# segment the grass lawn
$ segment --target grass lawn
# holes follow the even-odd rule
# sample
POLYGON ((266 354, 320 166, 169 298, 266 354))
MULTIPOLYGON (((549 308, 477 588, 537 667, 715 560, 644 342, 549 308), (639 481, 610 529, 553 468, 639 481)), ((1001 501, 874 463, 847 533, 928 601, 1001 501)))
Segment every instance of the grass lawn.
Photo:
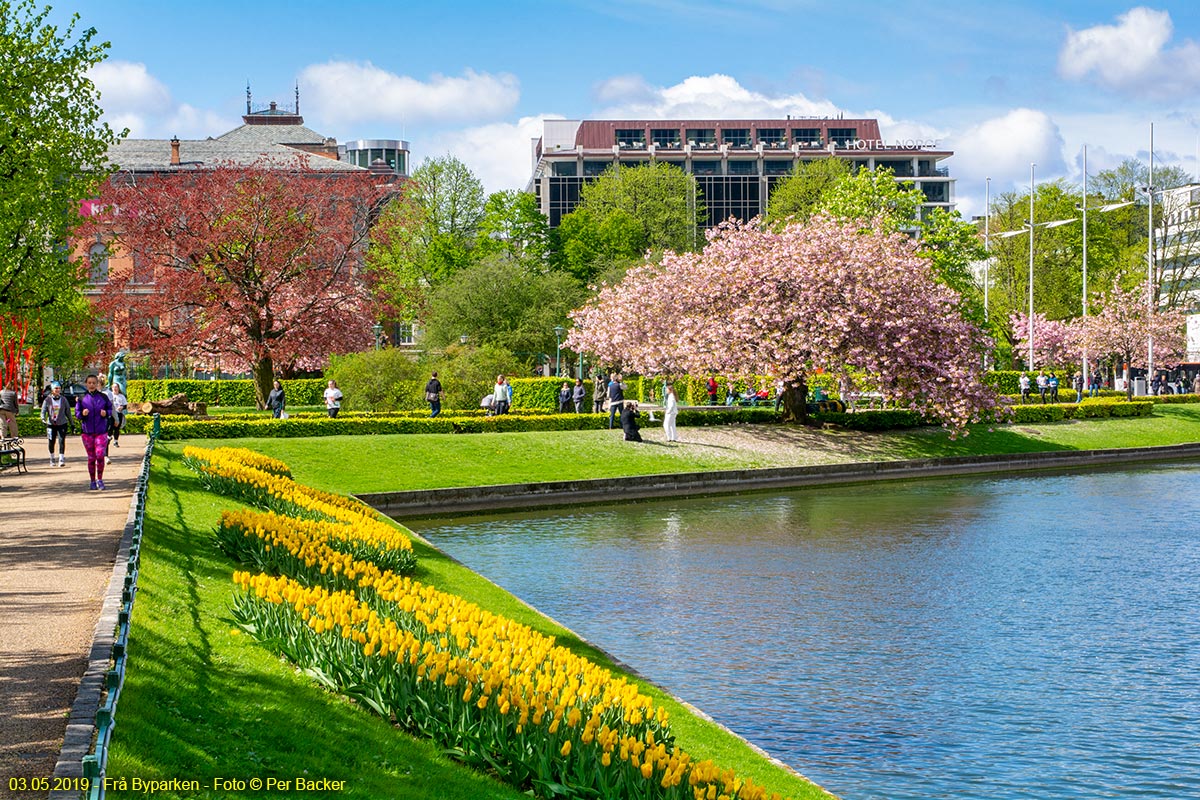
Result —
MULTIPOLYGON (((212 778, 294 777, 343 779, 348 782, 338 798, 382 798, 517 798, 523 795, 445 757, 434 746, 391 728, 381 719, 320 688, 314 681, 236 631, 228 610, 235 589, 229 577, 236 566, 218 550, 211 535, 221 510, 238 504, 205 491, 181 461, 182 443, 163 443, 155 452, 141 570, 130 645, 131 666, 121 701, 108 768, 110 777, 201 780, 203 794, 159 792, 156 797, 253 797, 262 792, 213 790, 212 778)), ((712 759, 779 792, 798 798, 824 798, 830 795, 762 758, 736 737, 695 716, 653 687, 643 689, 669 710, 679 744, 695 757, 712 759)), ((421 542, 415 541, 420 563, 417 578, 558 637, 558 642, 611 668, 607 658, 505 592, 421 542)), ((300 453, 318 440, 286 441, 300 453)), ((508 434, 441 438, 505 440, 508 434)), ((113 797, 142 796, 131 791, 111 793, 113 797)), ((395 437, 377 437, 401 448, 395 437)), ((376 437, 358 437, 360 445, 376 437)))

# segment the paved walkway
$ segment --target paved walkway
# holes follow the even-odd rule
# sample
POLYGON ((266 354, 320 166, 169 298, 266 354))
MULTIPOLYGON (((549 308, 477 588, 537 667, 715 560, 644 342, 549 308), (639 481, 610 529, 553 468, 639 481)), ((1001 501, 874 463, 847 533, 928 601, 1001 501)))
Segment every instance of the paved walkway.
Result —
POLYGON ((30 473, 0 472, 0 780, 0 797, 8 796, 8 777, 51 777, 61 748, 69 710, 82 677, 146 446, 145 436, 123 436, 119 448, 111 448, 112 463, 105 469, 106 492, 89 492, 86 458, 78 436, 67 441, 67 467, 50 468, 44 438, 26 440, 30 473))

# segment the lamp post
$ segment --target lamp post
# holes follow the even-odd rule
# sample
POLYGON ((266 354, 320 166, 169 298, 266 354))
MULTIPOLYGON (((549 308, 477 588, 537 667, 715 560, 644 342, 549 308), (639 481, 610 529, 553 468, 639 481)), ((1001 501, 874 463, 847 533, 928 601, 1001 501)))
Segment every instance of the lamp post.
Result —
POLYGON ((556 347, 557 351, 556 362, 556 377, 561 377, 561 341, 566 329, 559 325, 554 327, 554 332, 556 336, 556 347))
MULTIPOLYGON (((1083 183, 1082 224, 1082 313, 1085 323, 1088 316, 1088 260, 1087 239, 1088 229, 1087 225, 1088 193, 1087 146, 1084 144, 1082 156, 1083 183)), ((1082 369, 1081 376, 1083 389, 1086 390, 1089 385, 1089 369, 1086 344, 1082 348, 1082 369)))
POLYGON ((1028 291, 1029 304, 1028 313, 1028 338, 1029 342, 1028 355, 1028 370, 1032 371, 1034 367, 1034 243, 1035 230, 1034 221, 1035 163, 1031 163, 1031 171, 1029 214, 1029 258, 1028 291))
POLYGON ((460 344, 464 346, 468 343, 469 339, 469 335, 464 334, 459 337, 460 344))
MULTIPOLYGON (((1148 203, 1148 239, 1147 290, 1147 322, 1149 323, 1154 310, 1154 284, 1153 280, 1154 266, 1153 217, 1154 143, 1154 125, 1150 123, 1150 139, 1148 184, 1146 188, 1148 203)), ((1154 371, 1153 334, 1148 334, 1148 350, 1146 383, 1148 392, 1154 371)))
POLYGON ((378 351, 381 349, 381 343, 383 327, 382 324, 377 322, 376 324, 371 327, 374 335, 374 349, 378 351))

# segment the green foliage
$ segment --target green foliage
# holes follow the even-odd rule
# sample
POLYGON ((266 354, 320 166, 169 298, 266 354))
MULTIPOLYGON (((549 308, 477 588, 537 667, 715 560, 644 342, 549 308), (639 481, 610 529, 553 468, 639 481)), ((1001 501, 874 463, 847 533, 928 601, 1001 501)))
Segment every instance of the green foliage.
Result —
POLYGON ((476 346, 449 345, 443 352, 427 362, 428 371, 437 371, 445 393, 443 408, 452 409, 464 409, 479 413, 480 400, 491 392, 497 375, 502 374, 507 376, 520 373, 525 370, 515 356, 505 348, 487 344, 476 346))
POLYGON ((925 201, 924 194, 907 183, 902 185, 896 181, 893 170, 884 168, 872 170, 861 169, 831 184, 822 194, 819 210, 841 220, 879 221, 887 230, 905 230, 918 227, 920 207, 925 201))
MULTIPOLYGON (((553 414, 558 411, 558 396, 563 383, 567 383, 573 388, 575 383, 574 379, 568 378, 543 377, 541 378, 529 378, 511 379, 513 390, 513 407, 517 409, 536 410, 553 414)), ((586 408, 591 410, 593 381, 585 380, 584 384, 586 391, 586 408)))
POLYGON ((806 221, 825 206, 825 196, 831 187, 849 176, 850 170, 845 161, 837 158, 821 158, 800 163, 789 177, 780 181, 772 190, 768 199, 767 218, 775 224, 788 224, 794 221, 801 222, 806 221))
POLYGON ((536 197, 531 193, 513 190, 504 190, 489 195, 484 205, 484 215, 479 227, 478 253, 482 257, 501 255, 514 262, 531 265, 542 265, 548 256, 550 234, 547 220, 541 212, 536 197))
MULTIPOLYGON (((254 382, 247 379, 223 380, 155 379, 151 380, 132 380, 127 383, 127 395, 130 402, 161 401, 181 393, 187 395, 189 401, 207 403, 214 406, 253 406, 257 403, 254 382)), ((291 379, 280 381, 285 390, 288 405, 310 405, 323 403, 323 392, 327 382, 322 379, 291 379)))
POLYGON ((425 320, 427 343, 436 348, 459 342, 461 335, 468 335, 470 343, 504 348, 520 354, 556 354, 555 326, 567 326, 569 312, 582 303, 585 291, 573 278, 560 272, 544 272, 501 257, 492 257, 459 272, 434 291, 425 320))
POLYGON ((850 430, 873 432, 921 427, 930 424, 920 413, 904 409, 894 409, 892 410, 864 410, 853 413, 837 412, 822 412, 811 416, 812 422, 818 424, 831 424, 850 430))
POLYGON ((84 273, 66 250, 68 238, 79 222, 81 201, 95 196, 113 167, 107 163, 107 149, 126 133, 115 134, 101 118, 97 88, 88 77, 88 71, 105 60, 108 43, 97 43, 93 27, 76 34, 77 13, 62 31, 47 22, 51 8, 39 8, 30 0, 12 3, 5 0, 0 3, 0 187, 0 307, 0 315, 53 317, 77 303, 84 273))
POLYGON ((1038 423, 1062 421, 1065 417, 1065 410, 1061 404, 1055 405, 1030 404, 1013 406, 1013 421, 1017 423, 1038 423))
POLYGON ((342 407, 348 410, 386 411, 402 408, 419 408, 423 405, 424 369, 410 354, 402 350, 387 348, 378 350, 331 357, 324 377, 336 381, 344 396, 342 407))
POLYGON ((987 252, 977 226, 963 219, 957 211, 949 212, 941 208, 934 208, 921 225, 920 252, 929 258, 939 281, 956 291, 963 299, 963 316, 982 328, 986 321, 982 290, 972 271, 972 264, 987 258, 987 252))

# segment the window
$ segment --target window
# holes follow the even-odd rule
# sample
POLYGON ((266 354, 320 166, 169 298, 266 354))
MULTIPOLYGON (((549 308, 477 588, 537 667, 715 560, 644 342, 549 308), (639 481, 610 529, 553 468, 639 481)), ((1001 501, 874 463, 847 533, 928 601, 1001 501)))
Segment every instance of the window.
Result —
POLYGON ((829 137, 831 142, 836 144, 837 148, 848 148, 853 142, 857 141, 857 128, 830 128, 829 133, 829 137))
POLYGON ((822 143, 821 130, 818 128, 796 128, 792 130, 793 142, 803 147, 816 148, 821 147, 822 143))
POLYGON ((786 175, 792 173, 793 163, 790 159, 765 159, 763 171, 765 175, 786 175))
POLYGON ((556 227, 560 224, 562 217, 574 210, 578 206, 580 199, 580 189, 587 178, 577 177, 550 177, 542 180, 547 183, 548 201, 548 220, 550 227, 556 227))
POLYGON ((722 131, 722 139, 724 144, 728 145, 732 148, 747 149, 751 147, 751 142, 750 129, 727 129, 722 131))
POLYGON ((678 129, 651 129, 651 142, 658 148, 680 148, 682 144, 680 132, 678 129))
POLYGON ((760 129, 758 132, 758 142, 768 149, 783 149, 787 147, 786 136, 786 130, 781 128, 779 129, 760 129))
POLYGON ((569 161, 562 161, 554 162, 553 167, 553 174, 557 176, 572 177, 577 175, 577 163, 573 160, 569 161))
POLYGON ((615 144, 622 148, 641 149, 645 147, 645 134, 643 130, 639 129, 616 129, 615 134, 615 144))
POLYGON ((584 162, 583 169, 583 175, 586 177, 592 177, 599 176, 612 166, 612 162, 605 160, 589 160, 584 162))
POLYGON ((914 172, 911 160, 876 160, 876 169, 890 169, 898 177, 914 177, 914 172))
POLYGON ((148 264, 147 260, 136 254, 133 257, 133 270, 129 282, 131 284, 153 284, 155 280, 155 272, 152 264, 148 264))
POLYGON ((948 192, 946 183, 932 183, 926 182, 921 184, 921 190, 925 195, 927 202, 936 203, 940 203, 947 202, 948 192))
POLYGON ((689 145, 703 149, 713 149, 716 145, 716 134, 715 129, 686 129, 686 138, 689 145))
POLYGON ((665 164, 676 168, 686 173, 686 161, 678 160, 659 159, 659 163, 665 164))
POLYGON ((414 342, 414 326, 412 322, 406 323, 396 323, 393 325, 392 338, 393 343, 397 345, 412 345, 414 342))
POLYGON ((717 175, 721 174, 720 167, 720 161, 716 160, 694 160, 692 163, 692 170, 695 175, 717 175))
POLYGON ((703 196, 708 219, 708 225, 712 227, 731 218, 745 221, 762 213, 760 202, 761 192, 761 184, 759 178, 752 176, 715 176, 698 178, 697 182, 703 196))
POLYGON ((757 160, 730 160, 728 163, 728 172, 732 175, 758 175, 757 160))
POLYGON ((99 285, 108 284, 109 278, 108 249, 102 244, 96 244, 90 248, 88 258, 90 267, 89 272, 88 283, 92 285, 99 285))

